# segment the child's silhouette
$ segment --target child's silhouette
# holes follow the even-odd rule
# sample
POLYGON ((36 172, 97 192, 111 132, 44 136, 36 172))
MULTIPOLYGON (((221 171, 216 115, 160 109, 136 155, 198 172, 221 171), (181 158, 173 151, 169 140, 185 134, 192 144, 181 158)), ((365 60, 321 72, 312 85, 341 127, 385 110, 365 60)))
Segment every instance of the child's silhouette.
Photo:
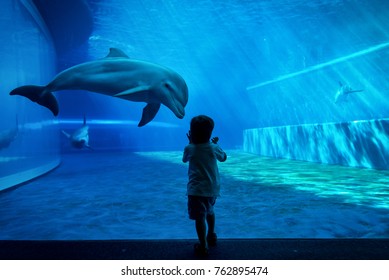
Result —
POLYGON ((200 244, 195 244, 195 250, 199 255, 204 256, 208 254, 208 245, 212 246, 216 245, 217 237, 215 233, 215 216, 213 207, 220 192, 220 182, 217 161, 224 162, 227 158, 226 154, 217 144, 219 137, 210 138, 214 127, 214 121, 209 117, 204 115, 200 115, 191 119, 190 130, 187 134, 190 143, 184 148, 183 161, 185 163, 189 161, 189 166, 188 173, 189 181, 187 185, 188 207, 189 218, 195 220, 196 230, 200 244))

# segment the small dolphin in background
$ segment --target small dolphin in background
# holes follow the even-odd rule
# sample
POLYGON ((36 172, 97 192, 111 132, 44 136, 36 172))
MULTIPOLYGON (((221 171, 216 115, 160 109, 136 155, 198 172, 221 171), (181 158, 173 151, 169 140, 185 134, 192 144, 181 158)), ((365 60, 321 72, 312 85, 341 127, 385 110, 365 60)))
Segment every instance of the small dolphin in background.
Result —
POLYGON ((138 125, 140 127, 145 125, 153 120, 159 110, 161 103, 169 108, 178 118, 182 119, 185 114, 185 107, 188 101, 188 88, 183 78, 175 72, 165 67, 147 62, 131 59, 119 49, 111 48, 109 54, 105 58, 76 65, 61 72, 46 86, 41 86, 27 85, 16 88, 10 92, 10 95, 20 95, 29 98, 30 100, 50 109, 56 117, 59 112, 58 102, 52 92, 63 90, 85 90, 120 98, 136 102, 146 102, 147 104, 143 110, 142 117, 138 125))
POLYGON ((337 92, 335 96, 335 103, 337 103, 340 101, 347 101, 348 96, 350 93, 361 92, 364 90, 354 90, 348 85, 343 85, 339 80, 339 85, 340 87, 337 92))
POLYGON ((69 139, 72 146, 79 149, 85 148, 92 149, 89 145, 89 127, 86 123, 86 118, 84 114, 84 119, 82 127, 76 130, 71 134, 69 134, 63 130, 62 131, 63 134, 69 139))
POLYGON ((17 136, 19 131, 18 119, 16 116, 16 124, 14 128, 1 131, 0 132, 0 150, 9 147, 10 144, 15 140, 17 136))

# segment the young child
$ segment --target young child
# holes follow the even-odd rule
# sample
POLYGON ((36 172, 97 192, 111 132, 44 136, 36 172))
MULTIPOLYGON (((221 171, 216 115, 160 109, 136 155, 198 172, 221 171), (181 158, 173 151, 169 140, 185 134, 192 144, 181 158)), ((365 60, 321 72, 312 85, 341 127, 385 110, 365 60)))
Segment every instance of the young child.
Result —
POLYGON ((189 218, 195 221, 196 230, 198 237, 200 243, 195 245, 195 253, 205 257, 208 253, 208 245, 212 246, 216 245, 217 237, 215 233, 215 216, 213 207, 220 192, 220 182, 217 161, 224 162, 227 158, 226 153, 217 145, 218 137, 214 137, 210 142, 212 132, 214 127, 214 121, 209 117, 204 115, 200 115, 191 119, 190 130, 187 134, 190 143, 185 147, 183 155, 183 163, 189 162, 189 166, 188 173, 189 181, 187 185, 188 207, 189 218))

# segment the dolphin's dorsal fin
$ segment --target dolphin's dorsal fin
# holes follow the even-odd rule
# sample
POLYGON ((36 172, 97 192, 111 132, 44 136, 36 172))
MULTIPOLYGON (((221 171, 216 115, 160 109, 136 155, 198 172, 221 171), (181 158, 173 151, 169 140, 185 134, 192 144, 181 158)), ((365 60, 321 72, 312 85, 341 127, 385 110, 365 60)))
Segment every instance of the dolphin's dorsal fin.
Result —
POLYGON ((115 97, 120 97, 128 95, 135 93, 137 93, 150 90, 151 86, 150 86, 142 85, 144 86, 140 86, 127 90, 126 90, 117 94, 113 95, 115 97))
POLYGON ((142 113, 142 117, 138 125, 138 127, 141 127, 153 120, 159 110, 160 106, 160 103, 150 103, 145 106, 142 113))
POLYGON ((119 57, 129 58, 123 51, 117 48, 110 48, 109 54, 106 57, 106 58, 119 57))

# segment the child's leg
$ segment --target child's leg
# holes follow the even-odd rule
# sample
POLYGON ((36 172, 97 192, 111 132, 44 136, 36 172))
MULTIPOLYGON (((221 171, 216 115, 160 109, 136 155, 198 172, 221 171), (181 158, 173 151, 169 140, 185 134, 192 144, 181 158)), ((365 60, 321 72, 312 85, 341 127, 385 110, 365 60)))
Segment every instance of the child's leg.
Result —
POLYGON ((207 239, 207 226, 205 218, 198 218, 200 219, 196 219, 195 223, 196 227, 196 230, 200 244, 202 248, 208 248, 207 239))
POLYGON ((213 212, 212 214, 208 214, 207 216, 208 232, 208 237, 212 237, 214 235, 215 231, 215 215, 213 212))
POLYGON ((215 214, 213 213, 207 215, 208 231, 207 238, 207 242, 209 246, 216 246, 217 240, 217 236, 215 232, 215 214))
POLYGON ((215 219, 214 206, 216 202, 216 197, 211 197, 213 198, 209 198, 208 202, 209 202, 208 208, 208 212, 206 218, 208 226, 208 228, 207 241, 209 246, 215 246, 217 241, 217 237, 215 233, 215 219))

